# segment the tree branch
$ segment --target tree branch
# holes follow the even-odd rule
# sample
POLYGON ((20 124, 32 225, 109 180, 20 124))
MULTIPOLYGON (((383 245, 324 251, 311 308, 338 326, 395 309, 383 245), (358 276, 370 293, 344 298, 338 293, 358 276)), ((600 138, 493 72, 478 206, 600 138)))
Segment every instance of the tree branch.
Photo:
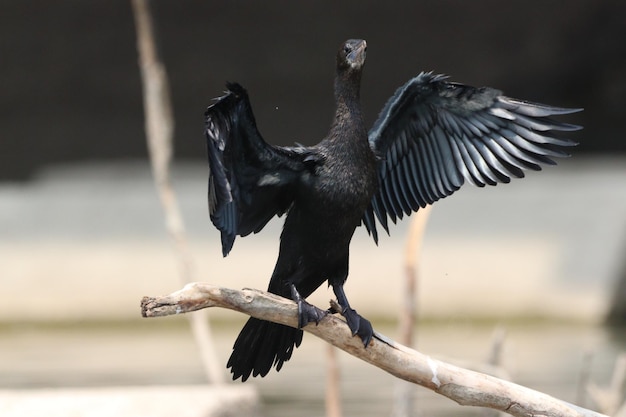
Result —
MULTIPOLYGON (((515 416, 546 416, 563 417, 568 416, 601 417, 601 414, 576 406, 522 386, 487 375, 464 369, 435 359, 397 343, 377 333, 368 347, 364 349, 360 339, 353 336, 343 320, 333 315, 327 315, 318 325, 310 324, 302 329, 353 355, 397 377, 422 386, 464 405, 493 408, 515 416)), ((297 327, 297 306, 293 301, 262 291, 246 289, 240 291, 217 287, 204 283, 190 283, 180 290, 162 297, 144 297, 141 302, 142 316, 155 317, 184 313, 210 307, 228 308, 254 317, 294 327, 297 327)))
MULTIPOLYGON (((410 221, 405 246, 405 254, 404 259, 405 273, 402 291, 402 302, 400 310, 398 324, 399 342, 409 347, 415 346, 415 336, 414 331, 417 312, 417 298, 419 282, 419 272, 421 249, 428 220, 433 206, 429 205, 418 211, 410 221)), ((414 390, 412 385, 400 380, 396 384, 391 415, 393 417, 410 417, 414 415, 414 390)))
MULTIPOLYGON (((184 283, 192 282, 194 273, 193 262, 187 242, 182 215, 179 208, 176 194, 170 180, 170 166, 173 150, 174 119, 170 97, 168 80, 165 65, 159 57, 155 36, 150 2, 146 0, 132 0, 133 13, 135 21, 139 62, 143 91, 146 136, 154 181, 164 210, 166 228, 174 241, 181 268, 181 278, 184 283)), ((198 346, 207 377, 210 382, 218 383, 223 381, 223 372, 218 365, 218 361, 213 342, 207 314, 189 316, 193 336, 198 346)))

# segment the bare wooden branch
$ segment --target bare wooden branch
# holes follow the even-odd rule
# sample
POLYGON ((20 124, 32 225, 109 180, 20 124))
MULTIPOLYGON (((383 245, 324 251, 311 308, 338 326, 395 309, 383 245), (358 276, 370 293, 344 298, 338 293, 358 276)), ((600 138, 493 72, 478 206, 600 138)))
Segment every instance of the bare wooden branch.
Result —
MULTIPOLYGON (((601 387, 594 383, 589 383, 587 388, 590 396, 602 411, 612 415, 618 413, 618 410, 624 407, 622 405, 624 401, 624 389, 626 378, 626 353, 622 353, 617 358, 611 381, 608 387, 601 387)), ((625 411, 621 411, 622 415, 625 411)))
MULTIPOLYGON (((399 342, 413 348, 415 341, 414 331, 417 313, 417 299, 419 280, 419 273, 418 268, 424 234, 432 206, 428 205, 417 212, 411 220, 405 244, 405 273, 402 291, 402 305, 399 316, 399 342)), ((396 383, 391 417, 411 417, 414 413, 414 387, 404 381, 400 380, 396 383)))
POLYGON ((340 373, 336 349, 333 345, 329 344, 327 346, 327 366, 326 389, 325 401, 326 417, 342 417, 341 397, 340 394, 341 391, 340 386, 340 373))
MULTIPOLYGON (((143 89, 146 136, 154 180, 164 210, 166 227, 175 244, 181 271, 181 279, 185 284, 193 281, 194 270, 192 257, 188 248, 183 219, 179 209, 177 197, 170 181, 170 164, 172 159, 174 122, 167 75, 164 65, 158 56, 149 0, 132 0, 137 36, 137 44, 143 89)), ((215 383, 223 382, 223 373, 218 364, 219 362, 213 346, 211 331, 207 314, 189 315, 192 332, 197 343, 208 380, 215 383)))
POLYGON ((587 387, 589 386, 591 379, 591 366, 593 358, 593 353, 590 351, 586 351, 583 357, 581 368, 577 384, 576 395, 576 402, 581 405, 585 407, 587 398, 587 387))
POLYGON ((427 222, 433 206, 429 205, 417 212, 411 220, 406 242, 405 247, 405 276, 403 292, 404 297, 402 305, 402 310, 399 319, 400 342, 410 347, 414 342, 415 336, 413 330, 415 325, 418 278, 418 269, 423 239, 425 233, 427 222))
MULTIPOLYGON (((364 349, 360 339, 353 336, 343 320, 333 315, 327 315, 318 325, 310 324, 302 329, 353 355, 397 377, 422 386, 447 397, 462 405, 486 407, 500 410, 515 416, 560 416, 598 417, 602 415, 519 385, 487 375, 460 368, 428 356, 397 343, 377 333, 368 347, 364 349)), ((208 307, 220 307, 238 311, 251 316, 293 327, 297 327, 297 307, 294 302, 272 294, 256 290, 246 289, 240 291, 217 287, 204 283, 190 283, 180 290, 162 297, 144 297, 141 303, 142 315, 146 317, 156 317, 189 312, 208 307)))

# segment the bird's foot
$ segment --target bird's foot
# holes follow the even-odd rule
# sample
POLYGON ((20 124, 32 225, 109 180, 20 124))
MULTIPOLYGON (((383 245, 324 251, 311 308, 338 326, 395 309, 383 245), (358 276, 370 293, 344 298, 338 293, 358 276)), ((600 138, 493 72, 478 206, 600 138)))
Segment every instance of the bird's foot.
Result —
POLYGON ((331 307, 327 312, 334 313, 339 312, 344 316, 353 336, 358 335, 364 344, 364 348, 368 346, 373 336, 373 328, 369 320, 366 319, 360 315, 352 308, 342 308, 339 310, 340 305, 333 305, 336 303, 331 303, 331 307))
POLYGON ((309 323, 314 322, 318 324, 320 320, 326 316, 327 312, 320 309, 300 298, 297 302, 298 310, 298 328, 302 328, 309 323))
POLYGON ((342 313, 353 335, 358 335, 361 339, 364 344, 364 348, 368 346, 373 336, 373 328, 369 320, 366 319, 357 313, 354 309, 349 308, 343 310, 342 313))
POLYGON ((327 312, 323 311, 311 304, 305 301, 305 300, 299 293, 297 289, 293 283, 291 283, 290 287, 292 298, 297 304, 298 310, 298 328, 300 329, 307 325, 308 323, 315 322, 316 326, 322 318, 326 316, 327 312))

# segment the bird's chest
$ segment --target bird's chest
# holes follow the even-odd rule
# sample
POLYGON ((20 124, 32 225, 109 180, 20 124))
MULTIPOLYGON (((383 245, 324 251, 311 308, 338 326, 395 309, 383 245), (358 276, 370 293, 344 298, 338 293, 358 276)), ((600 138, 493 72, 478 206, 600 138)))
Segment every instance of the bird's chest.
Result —
POLYGON ((377 186, 377 176, 373 154, 372 161, 346 158, 333 160, 331 157, 302 183, 287 217, 281 238, 281 250, 295 259, 304 259, 312 265, 320 263, 331 265, 343 264, 348 255, 349 243, 356 228, 359 224, 377 186))
POLYGON ((319 199, 318 203, 330 209, 341 211, 351 212, 366 206, 366 203, 371 199, 372 195, 369 178, 361 172, 355 171, 339 171, 322 176, 315 185, 317 195, 319 199))
POLYGON ((324 166, 320 167, 306 188, 302 197, 307 200, 309 206, 314 208, 322 213, 327 213, 335 218, 348 218, 355 217, 359 220, 375 192, 377 184, 377 178, 374 157, 355 161, 347 158, 336 160, 329 160, 324 166))

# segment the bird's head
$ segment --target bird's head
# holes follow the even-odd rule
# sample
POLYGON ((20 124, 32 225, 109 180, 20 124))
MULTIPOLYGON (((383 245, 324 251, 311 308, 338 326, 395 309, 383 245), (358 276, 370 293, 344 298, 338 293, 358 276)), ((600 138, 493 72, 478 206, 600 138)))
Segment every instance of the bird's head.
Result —
POLYGON ((365 63, 367 45, 365 40, 355 39, 349 39, 341 45, 337 54, 337 67, 341 70, 351 70, 360 71, 365 63))

